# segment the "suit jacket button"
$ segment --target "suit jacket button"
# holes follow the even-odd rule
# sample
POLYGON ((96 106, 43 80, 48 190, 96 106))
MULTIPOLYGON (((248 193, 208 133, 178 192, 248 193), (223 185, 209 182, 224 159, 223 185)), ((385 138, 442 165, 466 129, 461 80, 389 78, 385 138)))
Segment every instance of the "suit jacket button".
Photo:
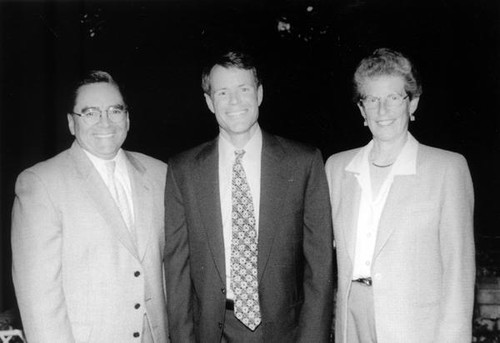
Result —
POLYGON ((139 309, 141 305, 138 303, 136 304, 135 304, 134 308, 137 309, 139 309))
POLYGON ((136 277, 140 276, 140 272, 139 271, 135 271, 134 274, 135 278, 136 277))
POLYGON ((226 294, 226 289, 225 288, 221 288, 221 290, 222 294, 226 294))
POLYGON ((134 332, 133 335, 133 337, 137 338, 138 336, 139 338, 140 334, 139 332, 134 332))
POLYGON ((222 329, 223 327, 223 325, 220 321, 218 324, 219 329, 222 329))

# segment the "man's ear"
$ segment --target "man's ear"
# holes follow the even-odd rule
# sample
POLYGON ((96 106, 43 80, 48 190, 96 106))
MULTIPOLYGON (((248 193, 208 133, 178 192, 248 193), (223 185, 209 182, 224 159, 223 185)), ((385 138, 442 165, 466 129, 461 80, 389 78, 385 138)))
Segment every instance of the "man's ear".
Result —
POLYGON ((205 100, 208 107, 212 113, 215 113, 215 109, 212 99, 208 94, 204 93, 205 100))
POLYGON ((68 127, 70 131, 73 136, 75 135, 75 124, 73 116, 74 115, 68 114, 67 113, 68 127))
POLYGON ((127 110, 126 117, 126 132, 128 132, 130 128, 130 120, 129 113, 127 110))
POLYGON ((259 85, 257 89, 257 93, 258 105, 260 106, 262 102, 263 98, 263 86, 261 85, 259 85))

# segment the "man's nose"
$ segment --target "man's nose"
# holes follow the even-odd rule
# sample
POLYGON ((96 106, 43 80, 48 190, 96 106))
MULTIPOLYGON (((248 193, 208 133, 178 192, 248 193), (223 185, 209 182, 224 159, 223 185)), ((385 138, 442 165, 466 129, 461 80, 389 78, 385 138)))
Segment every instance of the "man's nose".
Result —
POLYGON ((234 92, 230 94, 230 99, 229 99, 231 104, 236 104, 240 101, 240 97, 238 93, 236 92, 234 92))
POLYGON ((102 111, 99 116, 99 123, 102 125, 107 126, 111 123, 110 122, 109 116, 107 111, 102 111))

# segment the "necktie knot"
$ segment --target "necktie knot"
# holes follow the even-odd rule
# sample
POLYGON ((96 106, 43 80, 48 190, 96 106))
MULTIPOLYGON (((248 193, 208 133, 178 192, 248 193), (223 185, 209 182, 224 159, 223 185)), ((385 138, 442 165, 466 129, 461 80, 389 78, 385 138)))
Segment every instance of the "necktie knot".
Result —
POLYGON ((240 162, 244 155, 246 151, 242 149, 238 150, 236 150, 234 151, 235 157, 235 162, 238 163, 240 162))

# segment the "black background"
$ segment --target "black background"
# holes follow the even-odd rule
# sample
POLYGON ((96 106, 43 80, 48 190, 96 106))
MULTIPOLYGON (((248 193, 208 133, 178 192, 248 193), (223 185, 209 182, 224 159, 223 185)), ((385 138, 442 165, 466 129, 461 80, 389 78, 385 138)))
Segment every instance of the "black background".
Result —
POLYGON ((69 85, 84 69, 108 70, 122 85, 130 107, 131 129, 124 147, 164 160, 173 154, 214 137, 218 132, 215 120, 206 107, 200 87, 200 74, 204 57, 217 46, 242 46, 252 51, 261 62, 260 70, 264 81, 264 100, 260 110, 260 124, 267 131, 318 146, 326 158, 332 153, 366 144, 370 138, 356 107, 351 101, 351 76, 360 59, 378 47, 390 47, 411 56, 422 74, 424 91, 410 131, 422 143, 462 153, 467 158, 472 173, 476 195, 475 230, 479 250, 493 252, 500 249, 490 238, 496 235, 500 225, 499 197, 500 185, 500 143, 498 111, 500 100, 500 3, 496 0, 370 1, 366 0, 314 1, 293 0, 263 1, 169 1, 0 1, 0 311, 15 307, 10 275, 10 214, 14 193, 15 178, 22 170, 67 148, 73 141, 67 127, 64 103, 69 85))

